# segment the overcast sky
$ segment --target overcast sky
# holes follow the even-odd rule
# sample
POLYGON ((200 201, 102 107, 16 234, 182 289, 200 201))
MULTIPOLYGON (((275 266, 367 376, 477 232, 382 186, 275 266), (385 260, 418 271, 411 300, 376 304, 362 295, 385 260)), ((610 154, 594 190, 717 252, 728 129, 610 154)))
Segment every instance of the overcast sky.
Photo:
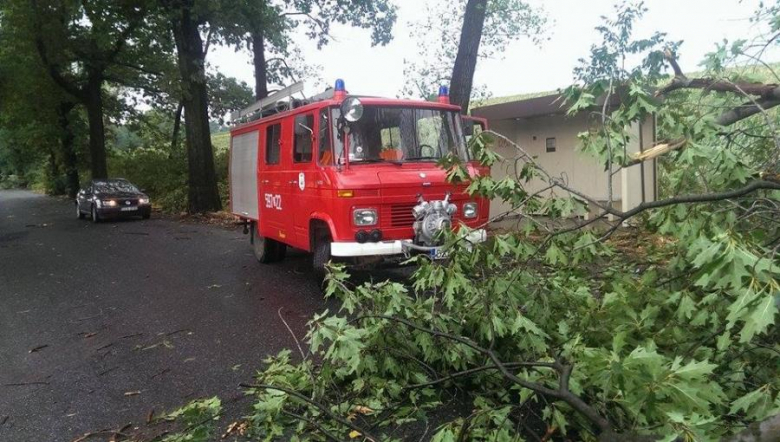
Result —
MULTIPOLYGON (((528 0, 531 4, 543 7, 550 19, 549 30, 551 39, 536 47, 526 39, 510 45, 502 58, 479 61, 475 82, 486 84, 493 97, 551 90, 568 85, 572 78, 571 73, 579 58, 587 56, 589 48, 600 38, 594 28, 601 23, 600 16, 612 14, 615 0, 528 0)), ((371 47, 369 32, 345 26, 334 26, 331 33, 335 40, 321 50, 302 36, 297 39, 307 61, 322 66, 321 76, 330 85, 337 78, 343 78, 350 93, 394 97, 398 95, 403 85, 403 60, 416 55, 416 43, 409 35, 409 23, 423 16, 425 0, 393 0, 398 7, 398 21, 394 29, 394 40, 384 47, 371 47)), ((748 37, 756 31, 749 21, 760 0, 645 0, 649 10, 636 29, 635 37, 649 36, 655 30, 666 32, 671 40, 684 40, 679 56, 681 65, 685 71, 695 71, 704 54, 713 50, 715 42, 748 37)), ((230 48, 217 47, 211 51, 208 61, 221 72, 254 85, 250 54, 236 51, 230 48)))

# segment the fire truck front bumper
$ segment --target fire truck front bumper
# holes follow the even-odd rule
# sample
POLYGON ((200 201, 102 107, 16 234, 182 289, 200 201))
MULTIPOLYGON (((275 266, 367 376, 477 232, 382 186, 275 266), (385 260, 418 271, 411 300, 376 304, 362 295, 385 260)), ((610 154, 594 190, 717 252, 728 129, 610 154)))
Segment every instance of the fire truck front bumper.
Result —
MULTIPOLYGON (((338 257, 384 256, 397 255, 407 255, 413 250, 420 250, 421 248, 413 244, 412 240, 393 240, 389 241, 369 242, 364 243, 352 242, 337 242, 331 243, 331 256, 338 257)), ((470 243, 473 244, 484 242, 487 237, 486 229, 476 229, 469 232, 464 238, 470 243)), ((429 249, 437 249, 435 248, 426 248, 429 249)))

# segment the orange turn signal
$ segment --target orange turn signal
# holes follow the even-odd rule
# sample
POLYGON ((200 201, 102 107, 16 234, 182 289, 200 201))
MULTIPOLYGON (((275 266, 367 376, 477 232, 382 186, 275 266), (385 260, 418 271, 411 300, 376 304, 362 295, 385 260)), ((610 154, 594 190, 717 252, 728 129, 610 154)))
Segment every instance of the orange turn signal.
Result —
POLYGON ((354 196, 354 191, 352 190, 337 190, 337 196, 339 197, 346 198, 350 198, 354 196))

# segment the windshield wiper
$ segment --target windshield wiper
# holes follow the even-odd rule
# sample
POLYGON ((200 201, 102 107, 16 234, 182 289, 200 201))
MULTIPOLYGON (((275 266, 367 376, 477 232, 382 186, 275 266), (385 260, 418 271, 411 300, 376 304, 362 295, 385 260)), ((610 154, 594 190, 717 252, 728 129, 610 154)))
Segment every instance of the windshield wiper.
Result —
POLYGON ((405 157, 404 160, 406 161, 410 161, 429 160, 437 160, 440 158, 433 156, 419 156, 417 157, 405 157))
POLYGON ((400 161, 390 160, 379 158, 368 158, 370 159, 350 160, 350 164, 369 163, 389 163, 397 165, 401 165, 404 163, 400 161))

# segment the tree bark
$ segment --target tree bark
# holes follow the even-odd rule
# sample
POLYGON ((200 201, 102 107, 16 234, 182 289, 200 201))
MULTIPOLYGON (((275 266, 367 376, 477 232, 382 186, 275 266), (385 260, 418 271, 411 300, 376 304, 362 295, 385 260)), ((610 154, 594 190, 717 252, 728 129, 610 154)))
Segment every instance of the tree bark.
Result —
POLYGON ((177 109, 174 116, 174 123, 172 133, 171 152, 175 151, 179 143, 179 139, 181 122, 183 107, 182 101, 178 103, 177 109))
POLYGON ((460 106, 465 114, 468 109, 476 65, 484 24, 487 5, 487 0, 468 0, 465 11, 458 50, 452 74, 450 89, 450 103, 460 106))
POLYGON ((268 96, 266 64, 264 38, 262 29, 256 29, 251 33, 255 80, 255 99, 258 101, 268 96))
POLYGON ((103 79, 96 76, 90 76, 85 88, 84 103, 88 116, 90 159, 91 175, 93 179, 99 179, 108 178, 105 142, 104 115, 102 96, 102 87, 103 79))
POLYGON ((208 114, 208 99, 206 77, 204 68, 205 62, 205 55, 196 17, 192 14, 193 1, 184 1, 177 11, 173 23, 173 31, 177 49, 178 61, 182 84, 182 100, 185 116, 185 127, 188 163, 188 198, 188 208, 191 213, 200 213, 210 211, 217 211, 221 209, 221 203, 218 192, 210 134, 208 114))
POLYGON ((48 175, 45 186, 45 190, 48 195, 61 195, 63 191, 59 178, 60 174, 60 169, 56 158, 56 154, 54 146, 50 146, 48 150, 48 175))
POLYGON ((58 121, 60 128, 60 139, 66 183, 66 190, 69 197, 75 197, 78 192, 80 187, 76 155, 74 145, 75 136, 71 127, 69 118, 69 114, 76 105, 71 102, 62 102, 58 109, 58 121))

